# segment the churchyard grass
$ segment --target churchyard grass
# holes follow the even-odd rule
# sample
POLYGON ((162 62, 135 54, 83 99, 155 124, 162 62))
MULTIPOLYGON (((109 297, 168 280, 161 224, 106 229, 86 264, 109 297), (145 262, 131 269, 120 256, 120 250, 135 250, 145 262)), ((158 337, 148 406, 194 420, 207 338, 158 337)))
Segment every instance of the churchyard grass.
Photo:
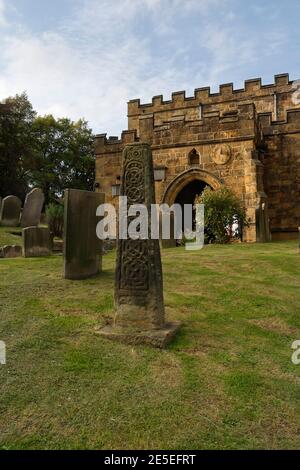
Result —
POLYGON ((1 246, 10 245, 22 245, 22 236, 21 238, 22 233, 22 229, 19 227, 1 227, 0 225, 0 248, 1 246), (11 232, 17 232, 21 235, 16 235, 16 234, 11 232))
MULTIPOLYGON (((114 252, 103 257, 103 273, 94 278, 82 281, 69 281, 62 278, 63 256, 45 258, 0 260, 0 339, 7 343, 7 364, 0 367, 0 449, 225 449, 298 448, 300 420, 300 367, 291 362, 292 342, 300 338, 300 261, 296 242, 277 243, 218 246, 206 246, 202 251, 186 252, 183 248, 164 250, 162 256, 164 275, 164 292, 167 318, 184 322, 182 328, 168 349, 160 350, 144 346, 133 347, 103 339, 95 330, 110 320, 113 312, 114 252)), ((5 229, 0 228, 1 244, 6 243, 5 229)))

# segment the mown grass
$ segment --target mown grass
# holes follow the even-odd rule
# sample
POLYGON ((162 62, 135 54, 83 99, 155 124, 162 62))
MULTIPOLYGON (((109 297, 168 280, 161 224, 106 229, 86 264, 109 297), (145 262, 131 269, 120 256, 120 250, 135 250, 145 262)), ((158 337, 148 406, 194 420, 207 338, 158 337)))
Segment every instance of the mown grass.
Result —
POLYGON ((164 250, 163 255, 165 303, 168 318, 183 321, 183 327, 173 343, 164 352, 144 346, 133 347, 105 340, 96 334, 96 329, 107 322, 113 312, 114 252, 104 257, 104 272, 97 277, 83 282, 62 280, 62 256, 43 259, 0 260, 0 339, 7 343, 7 365, 0 368, 0 448, 9 449, 160 449, 258 449, 299 448, 300 412, 300 367, 291 363, 291 343, 300 337, 300 257, 293 242, 260 245, 208 246, 198 252, 186 252, 183 248, 164 250))
POLYGON ((20 227, 15 227, 17 228, 11 227, 1 227, 0 225, 0 248, 1 246, 10 245, 22 245, 22 231, 20 227), (15 234, 19 232, 19 235, 15 234))

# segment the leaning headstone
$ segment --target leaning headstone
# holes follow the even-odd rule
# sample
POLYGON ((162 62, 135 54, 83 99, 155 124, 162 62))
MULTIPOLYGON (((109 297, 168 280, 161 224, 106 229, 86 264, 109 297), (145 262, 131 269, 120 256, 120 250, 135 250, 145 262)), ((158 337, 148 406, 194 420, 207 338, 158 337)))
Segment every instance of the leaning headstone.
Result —
POLYGON ((42 190, 38 188, 35 188, 26 195, 26 197, 23 209, 21 216, 20 223, 21 227, 25 228, 26 227, 30 227, 39 225, 41 217, 42 210, 44 203, 45 198, 42 190))
POLYGON ((12 258, 21 257, 22 255, 22 247, 17 245, 11 245, 13 246, 7 245, 6 246, 0 247, 0 258, 12 258))
POLYGON ((95 275, 100 272, 102 260, 102 240, 98 239, 96 233, 96 228, 98 220, 96 214, 97 207, 105 202, 105 194, 73 189, 68 189, 65 191, 64 216, 64 241, 63 245, 64 253, 64 276, 66 279, 77 280, 88 278, 95 275))
POLYGON ((52 246, 49 229, 44 227, 28 227, 23 229, 22 233, 23 239, 23 253, 24 257, 39 257, 50 256, 52 252, 52 246))
MULTIPOLYGON (((165 313, 163 297, 163 282, 159 240, 142 238, 136 239, 118 239, 117 244, 117 259, 115 289, 115 304, 116 310, 113 324, 105 327, 99 331, 104 337, 132 344, 146 343, 161 348, 167 345, 180 327, 180 322, 165 323, 165 313)), ((155 204, 152 152, 148 144, 138 143, 126 146, 123 153, 123 171, 121 190, 121 196, 126 196, 128 207, 134 204, 144 204, 148 210, 148 234, 151 234, 151 204, 155 204)), ((128 228, 130 221, 130 216, 126 223, 128 228)), ((122 213, 119 220, 122 221, 122 213)))
POLYGON ((3 226, 13 227, 19 225, 20 216, 21 208, 22 204, 20 199, 15 196, 6 196, 2 201, 0 220, 0 224, 3 226))

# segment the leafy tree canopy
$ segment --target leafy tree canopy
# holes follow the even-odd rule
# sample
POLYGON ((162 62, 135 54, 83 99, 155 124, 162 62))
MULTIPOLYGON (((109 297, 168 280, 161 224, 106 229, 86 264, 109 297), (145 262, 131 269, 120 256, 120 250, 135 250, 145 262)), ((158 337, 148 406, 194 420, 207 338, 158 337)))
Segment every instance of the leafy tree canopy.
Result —
POLYGON ((56 119, 51 115, 37 116, 25 93, 9 98, 0 105, 0 195, 3 197, 9 194, 13 194, 23 198, 30 187, 37 186, 43 189, 47 203, 53 201, 62 195, 64 188, 72 188, 92 190, 94 181, 95 167, 95 159, 93 149, 93 134, 86 121, 82 120, 74 122, 67 118, 56 119))

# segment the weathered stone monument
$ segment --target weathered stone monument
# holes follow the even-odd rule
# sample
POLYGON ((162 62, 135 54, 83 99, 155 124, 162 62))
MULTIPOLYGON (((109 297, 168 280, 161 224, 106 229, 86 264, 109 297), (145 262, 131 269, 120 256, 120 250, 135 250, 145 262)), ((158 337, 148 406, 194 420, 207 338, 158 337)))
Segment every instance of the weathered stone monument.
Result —
POLYGON ((22 255, 22 247, 18 245, 6 245, 2 247, 0 247, 0 258, 12 258, 21 257, 22 255))
POLYGON ((20 223, 21 227, 25 228, 26 227, 30 227, 39 225, 43 206, 45 198, 42 190, 38 188, 35 188, 26 195, 26 197, 23 209, 21 216, 20 223))
POLYGON ((96 227, 99 220, 96 215, 97 207, 105 202, 105 197, 103 193, 98 193, 73 189, 66 189, 65 194, 64 235, 64 278, 69 279, 78 280, 88 278, 97 274, 101 270, 102 254, 102 240, 98 239, 96 233, 96 227))
MULTIPOLYGON (((155 204, 155 198, 152 153, 149 144, 138 143, 125 146, 123 154, 123 160, 121 196, 127 196, 128 207, 134 204, 144 204, 148 210, 148 239, 119 239, 117 243, 117 260, 115 286, 115 303, 116 311, 113 325, 104 327, 99 333, 108 338, 118 340, 132 344, 146 343, 158 347, 163 347, 170 342, 180 326, 180 322, 166 323, 163 296, 163 284, 159 240, 152 240, 150 236, 151 232, 151 204, 155 204)), ((128 217, 127 229, 132 219, 128 217)))
POLYGON ((44 227, 28 227, 23 229, 22 233, 23 239, 23 253, 24 257, 39 257, 50 256, 52 252, 52 246, 49 229, 44 227))
POLYGON ((4 226, 13 227, 19 225, 21 208, 22 204, 20 199, 15 196, 6 196, 2 201, 0 220, 0 225, 4 226))

